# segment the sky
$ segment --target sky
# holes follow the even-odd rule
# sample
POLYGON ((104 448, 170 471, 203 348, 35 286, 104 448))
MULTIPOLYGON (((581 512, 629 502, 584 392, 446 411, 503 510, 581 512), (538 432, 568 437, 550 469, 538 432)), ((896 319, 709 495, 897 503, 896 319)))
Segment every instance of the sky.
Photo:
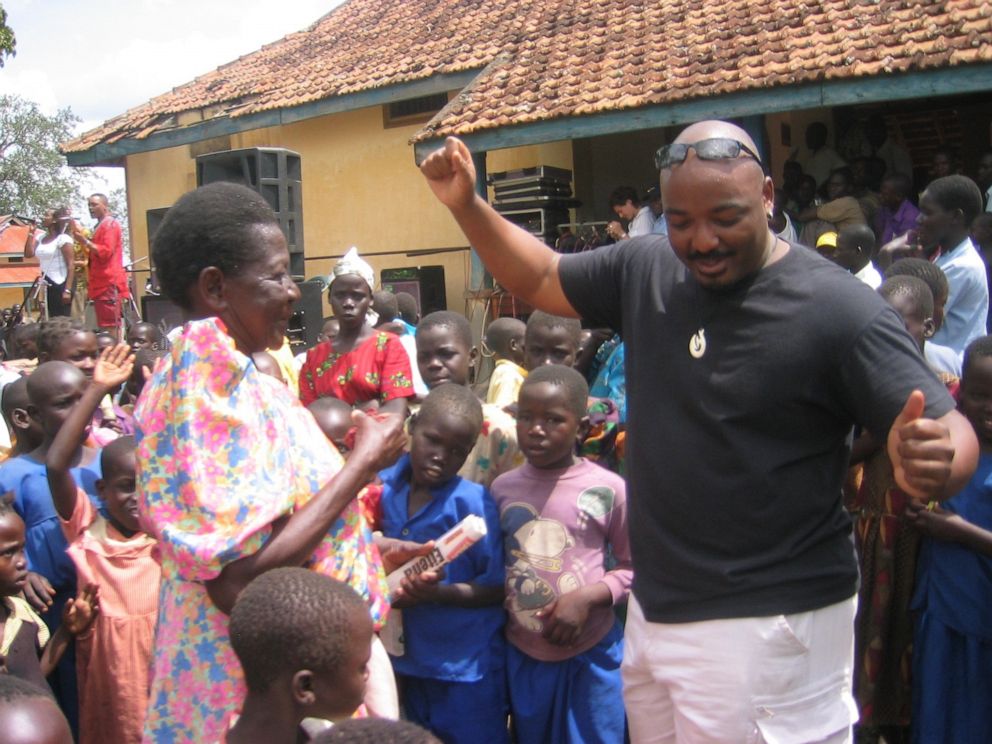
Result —
MULTIPOLYGON (((16 56, 6 59, 0 71, 0 94, 15 94, 37 103, 46 115, 68 107, 81 119, 77 132, 87 131, 108 119, 294 31, 305 28, 340 4, 340 0, 85 0, 0 0, 17 39, 16 56)), ((124 185, 124 168, 95 168, 89 191, 110 191, 124 185)))

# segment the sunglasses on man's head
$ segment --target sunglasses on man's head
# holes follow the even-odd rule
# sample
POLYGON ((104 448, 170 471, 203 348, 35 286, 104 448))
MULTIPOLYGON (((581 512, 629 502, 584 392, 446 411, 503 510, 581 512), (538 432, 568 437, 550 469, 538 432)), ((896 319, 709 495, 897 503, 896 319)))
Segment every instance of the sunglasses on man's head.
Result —
POLYGON ((660 171, 669 168, 673 165, 684 162, 690 149, 695 150, 697 157, 703 160, 717 160, 734 159, 744 155, 753 159, 761 166, 761 159, 757 154, 742 142, 729 138, 711 138, 692 143, 675 143, 661 146, 655 154, 655 165, 660 171))

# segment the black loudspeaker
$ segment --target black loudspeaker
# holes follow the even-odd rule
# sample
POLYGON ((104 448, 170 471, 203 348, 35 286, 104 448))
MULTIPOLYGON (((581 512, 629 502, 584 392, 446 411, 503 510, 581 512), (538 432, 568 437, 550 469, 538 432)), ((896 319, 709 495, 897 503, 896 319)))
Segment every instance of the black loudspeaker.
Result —
POLYGON ((322 295, 325 288, 323 281, 316 280, 297 283, 301 293, 301 297, 296 304, 287 330, 287 334, 294 349, 294 353, 298 353, 302 350, 311 348, 316 345, 318 341, 317 337, 322 327, 323 321, 323 312, 322 295))
POLYGON ((159 327, 166 333, 183 324, 182 310, 164 296, 144 295, 141 299, 141 305, 142 319, 147 322, 159 327))
POLYGON ((447 310, 444 266, 427 266, 423 267, 409 267, 381 270, 380 281, 383 289, 394 293, 406 292, 414 296, 421 316, 440 310, 447 310))
MULTIPOLYGON (((297 283, 302 295, 295 305, 287 330, 287 335, 296 354, 315 345, 322 326, 322 296, 324 285, 320 280, 297 283)), ((145 295, 141 299, 143 320, 162 328, 165 333, 183 324, 183 311, 164 296, 145 295)))
POLYGON ((302 278, 304 274, 304 252, 302 212, 301 161, 299 154, 283 148, 249 148, 211 153, 196 158, 197 186, 219 181, 225 181, 243 184, 262 194, 276 213, 287 241, 290 255, 290 271, 295 277, 302 278))

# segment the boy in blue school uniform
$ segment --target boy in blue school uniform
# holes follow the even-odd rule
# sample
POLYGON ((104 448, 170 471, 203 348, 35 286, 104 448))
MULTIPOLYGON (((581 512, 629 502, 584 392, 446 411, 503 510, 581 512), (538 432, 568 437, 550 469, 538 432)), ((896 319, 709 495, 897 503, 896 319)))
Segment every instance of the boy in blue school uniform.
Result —
POLYGON ((410 452, 395 465, 379 474, 383 484, 381 528, 385 536, 420 542, 438 539, 471 513, 484 518, 489 533, 444 568, 443 573, 430 572, 405 580, 392 598, 394 607, 402 610, 404 654, 392 657, 407 718, 433 731, 445 744, 506 741, 505 643, 503 639, 504 558, 497 509, 486 488, 457 476, 482 427, 481 404, 467 387, 447 382, 432 389, 410 424, 410 452))

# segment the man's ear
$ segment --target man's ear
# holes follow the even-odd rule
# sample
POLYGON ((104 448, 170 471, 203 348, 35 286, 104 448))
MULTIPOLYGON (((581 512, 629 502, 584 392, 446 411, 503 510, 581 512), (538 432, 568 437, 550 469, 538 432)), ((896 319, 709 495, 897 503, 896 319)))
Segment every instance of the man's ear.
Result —
POLYGON ((469 353, 469 366, 474 367, 477 363, 479 355, 479 350, 477 346, 472 346, 469 353))
POLYGON ((936 331, 935 324, 933 318, 926 318, 923 323, 923 338, 926 340, 932 338, 936 331))
POLYGON ((312 706, 316 701, 316 695, 314 691, 314 675, 312 671, 305 669, 296 672, 291 679, 291 692, 294 703, 301 706, 312 706))
POLYGON ((774 185, 772 179, 766 176, 763 181, 762 190, 763 205, 766 215, 771 216, 774 212, 774 185))

